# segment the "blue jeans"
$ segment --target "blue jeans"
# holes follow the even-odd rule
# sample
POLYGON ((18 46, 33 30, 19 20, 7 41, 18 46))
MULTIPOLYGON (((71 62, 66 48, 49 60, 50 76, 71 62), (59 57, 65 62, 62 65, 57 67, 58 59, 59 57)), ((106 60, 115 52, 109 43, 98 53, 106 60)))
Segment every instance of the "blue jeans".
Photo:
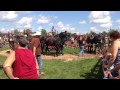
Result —
POLYGON ((37 63, 38 61, 39 69, 40 69, 39 72, 41 75, 42 69, 42 62, 41 55, 36 55, 37 63))
POLYGON ((28 45, 26 45, 25 48, 28 49, 28 45))
POLYGON ((84 46, 80 46, 80 53, 78 54, 83 55, 84 55, 84 46))

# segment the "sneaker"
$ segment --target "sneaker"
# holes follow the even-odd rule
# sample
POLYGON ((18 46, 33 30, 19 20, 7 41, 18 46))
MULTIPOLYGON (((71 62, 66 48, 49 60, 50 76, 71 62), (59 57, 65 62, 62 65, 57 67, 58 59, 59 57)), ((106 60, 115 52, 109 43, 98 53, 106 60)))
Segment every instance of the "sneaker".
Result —
POLYGON ((41 72, 41 75, 45 73, 43 72, 41 72))

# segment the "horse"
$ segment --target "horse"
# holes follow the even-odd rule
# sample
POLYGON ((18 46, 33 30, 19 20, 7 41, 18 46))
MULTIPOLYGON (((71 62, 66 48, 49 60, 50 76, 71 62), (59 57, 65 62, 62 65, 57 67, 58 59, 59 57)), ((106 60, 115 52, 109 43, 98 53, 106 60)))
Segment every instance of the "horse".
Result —
POLYGON ((105 40, 103 35, 101 34, 96 34, 93 39, 92 41, 95 46, 94 47, 94 52, 96 55, 97 50, 96 52, 97 49, 99 54, 100 53, 103 47, 104 40, 105 40))
POLYGON ((44 36, 40 38, 41 45, 42 47, 41 46, 42 50, 42 54, 45 47, 45 54, 46 54, 49 48, 49 46, 54 46, 56 51, 55 57, 56 56, 58 56, 58 54, 62 54, 63 56, 63 51, 62 53, 63 49, 63 45, 65 44, 65 40, 66 41, 69 39, 70 35, 69 33, 65 32, 61 32, 61 33, 54 36, 48 36, 46 37, 44 36))
POLYGON ((41 50, 42 52, 40 53, 44 54, 44 51, 46 46, 45 41, 47 37, 48 36, 41 36, 40 39, 41 46, 41 50))

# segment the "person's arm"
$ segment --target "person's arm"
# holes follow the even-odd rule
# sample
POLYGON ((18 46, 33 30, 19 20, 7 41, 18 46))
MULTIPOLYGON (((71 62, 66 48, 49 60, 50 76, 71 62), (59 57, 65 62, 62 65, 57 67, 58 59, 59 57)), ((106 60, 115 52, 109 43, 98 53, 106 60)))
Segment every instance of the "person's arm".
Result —
POLYGON ((113 43, 112 50, 113 48, 112 53, 112 58, 111 58, 109 63, 108 66, 111 66, 114 62, 117 56, 118 48, 118 42, 116 41, 113 43))
POLYGON ((33 46, 33 54, 36 58, 36 48, 37 47, 33 46))
POLYGON ((12 66, 15 60, 15 51, 13 51, 13 53, 12 51, 6 60, 3 65, 3 68, 5 73, 8 77, 10 79, 18 79, 18 78, 13 76, 12 66))
POLYGON ((111 71, 110 69, 111 72, 118 71, 120 69, 120 65, 115 66, 111 71))
POLYGON ((39 70, 38 61, 37 63, 36 54, 36 50, 38 46, 38 42, 37 39, 36 39, 33 45, 33 55, 35 56, 36 66, 38 76, 40 77, 39 70))
POLYGON ((36 59, 35 57, 36 67, 38 76, 40 77, 40 75, 39 71, 40 71, 37 60, 36 59))
POLYGON ((36 50, 39 44, 39 39, 34 39, 33 48, 33 53, 36 58, 36 50))

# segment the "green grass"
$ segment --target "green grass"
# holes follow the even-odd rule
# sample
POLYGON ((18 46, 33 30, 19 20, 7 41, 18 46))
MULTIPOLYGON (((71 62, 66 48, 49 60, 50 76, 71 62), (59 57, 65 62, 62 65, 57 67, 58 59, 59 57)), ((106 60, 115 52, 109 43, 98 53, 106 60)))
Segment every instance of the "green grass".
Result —
POLYGON ((79 52, 79 48, 74 48, 68 47, 64 47, 63 52, 65 54, 78 54, 79 52))
POLYGON ((43 72, 46 73, 41 76, 41 79, 101 79, 101 76, 99 71, 100 63, 98 63, 98 59, 96 58, 92 59, 81 60, 69 62, 64 62, 60 60, 54 60, 50 61, 46 60, 43 60, 43 72))
MULTIPOLYGON (((63 50, 63 54, 78 54, 79 52, 79 48, 66 47, 64 47, 63 50)), ((56 52, 57 51, 53 49, 53 51, 52 49, 49 53, 48 51, 47 54, 51 54, 52 55, 53 53, 53 56, 56 52)), ((45 51, 44 50, 44 52, 45 52, 45 51)))
MULTIPOLYGON (((4 72, 3 69, 0 69, 0 79, 7 79, 7 77, 4 72)), ((6 57, 5 56, 1 56, 0 54, 0 65, 2 65, 6 59, 6 57)))
MULTIPOLYGON (((46 74, 41 75, 41 79, 101 79, 100 73, 99 71, 100 63, 98 63, 98 58, 96 58, 92 59, 80 60, 68 62, 64 62, 64 60, 43 60, 43 72, 46 74)), ((7 78, 2 69, 0 69, 0 79, 7 79, 7 78)), ((0 57, 0 62, 3 64, 6 58, 7 57, 1 56, 0 57)))
POLYGON ((8 46, 4 46, 6 47, 0 48, 0 51, 7 50, 11 48, 8 46))
MULTIPOLYGON (((41 79, 101 79, 99 70, 100 64, 98 61, 98 58, 93 58, 95 59, 78 60, 76 60, 68 62, 64 62, 64 60, 43 60, 43 72, 46 73, 41 76, 41 79)), ((65 55, 66 54, 78 54, 79 52, 79 48, 75 48, 65 47, 63 51, 65 55)), ((2 69, 0 69, 0 79, 5 79, 7 78, 2 69)), ((0 57, 0 63, 2 63, 3 64, 6 58, 7 57, 1 56, 0 57)), ((9 47, 7 48, 3 48, 3 50, 5 50, 9 49, 9 47)))

